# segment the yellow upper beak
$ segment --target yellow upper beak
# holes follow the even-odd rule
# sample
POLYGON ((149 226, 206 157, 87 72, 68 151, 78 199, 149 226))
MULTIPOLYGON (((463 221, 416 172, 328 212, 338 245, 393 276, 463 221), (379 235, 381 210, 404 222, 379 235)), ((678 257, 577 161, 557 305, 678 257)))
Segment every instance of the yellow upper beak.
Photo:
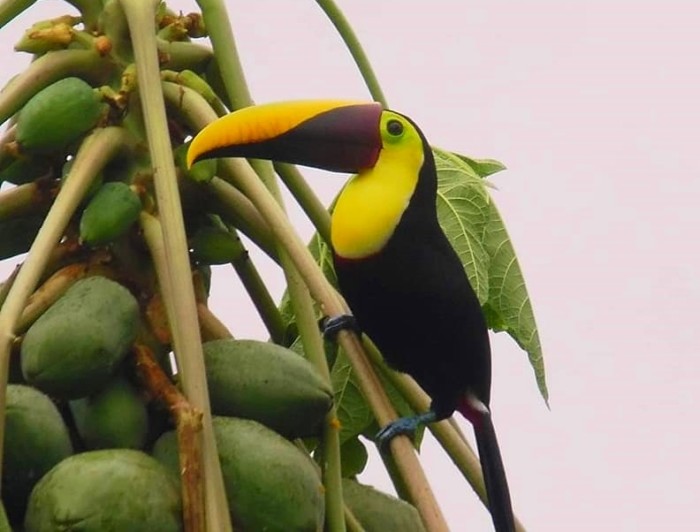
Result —
POLYGON ((265 159, 298 164, 345 172, 356 172, 374 165, 381 149, 379 126, 382 109, 381 104, 334 100, 318 100, 275 103, 245 108, 220 118, 205 127, 193 140, 187 154, 188 166, 201 159, 217 157, 244 157, 265 159))

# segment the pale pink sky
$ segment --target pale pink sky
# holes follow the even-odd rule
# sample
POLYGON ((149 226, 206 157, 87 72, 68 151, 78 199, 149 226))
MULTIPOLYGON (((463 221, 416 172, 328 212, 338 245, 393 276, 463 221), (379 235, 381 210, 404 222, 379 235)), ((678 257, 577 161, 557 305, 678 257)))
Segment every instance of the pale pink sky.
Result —
MULTIPOLYGON (((529 530, 541 532, 695 530, 699 519, 698 411, 700 366, 698 251, 697 237, 700 227, 698 165, 700 121, 700 4, 689 1, 488 2, 464 1, 337 0, 354 26, 371 59, 391 107, 414 117, 433 144, 479 157, 500 158, 510 170, 495 177, 493 194, 515 243, 533 301, 544 346, 552 410, 548 411, 539 396, 524 354, 504 335, 494 337, 493 409, 516 510, 529 530)), ((310 97, 369 97, 346 51, 314 1, 238 0, 228 2, 252 93, 257 102, 310 97)), ((428 444, 420 454, 453 530, 490 531, 490 520, 467 486, 452 469, 440 449, 428 444)), ((262 326, 240 310, 243 294, 231 269, 218 268, 214 306, 237 336, 265 338, 262 326)), ((28 21, 67 11, 62 7, 50 13, 47 2, 0 35, 4 58, 28 21)), ((341 178, 313 173, 312 184, 328 201, 343 182, 341 178)), ((260 258, 278 294, 283 287, 279 271, 260 258)), ((388 480, 374 467, 363 479, 384 487, 388 480)), ((0 77, 2 83, 23 66, 6 62, 0 77)), ((192 11, 194 3, 182 0, 169 5, 192 11)), ((310 226, 299 222, 306 236, 310 226)))

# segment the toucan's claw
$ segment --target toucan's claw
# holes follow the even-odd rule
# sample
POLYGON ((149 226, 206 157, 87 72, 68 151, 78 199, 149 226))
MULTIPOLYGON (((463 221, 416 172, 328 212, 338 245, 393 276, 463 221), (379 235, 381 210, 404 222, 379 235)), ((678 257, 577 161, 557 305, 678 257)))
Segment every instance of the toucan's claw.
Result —
POLYGON ((390 441, 395 437, 401 435, 413 435, 418 427, 437 421, 438 416, 434 411, 430 410, 421 414, 400 418, 390 423, 381 429, 377 434, 375 438, 376 442, 381 450, 386 450, 390 441))
POLYGON ((349 314, 337 315, 339 316, 328 317, 322 320, 321 327, 324 338, 330 340, 334 340, 340 331, 345 330, 349 330, 354 332, 359 335, 361 332, 355 317, 349 314))

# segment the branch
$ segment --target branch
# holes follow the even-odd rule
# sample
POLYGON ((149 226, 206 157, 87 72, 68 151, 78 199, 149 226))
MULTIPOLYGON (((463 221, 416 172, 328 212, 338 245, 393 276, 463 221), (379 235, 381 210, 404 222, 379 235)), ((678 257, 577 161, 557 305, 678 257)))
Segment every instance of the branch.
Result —
MULTIPOLYGON (((210 35, 219 67, 226 86, 227 95, 234 108, 252 104, 226 11, 221 0, 199 0, 204 12, 204 19, 210 35), (205 4, 212 9, 209 13, 204 9, 205 4), (216 12, 216 21, 212 18, 216 12)), ((277 242, 276 248, 288 285, 291 302, 298 319, 299 330, 306 355, 319 371, 326 381, 330 384, 330 375, 323 347, 323 342, 316 322, 312 299, 294 263, 281 242, 277 242)), ((339 428, 334 404, 325 419, 321 445, 324 450, 323 480, 326 491, 326 527, 329 532, 345 532, 340 464, 339 428)), ((270 164, 257 161, 253 163, 262 182, 266 185, 271 200, 284 216, 282 199, 270 164)))
POLYGON ((91 79, 99 78, 98 74, 102 72, 100 68, 113 68, 110 64, 95 50, 66 49, 46 54, 31 63, 28 68, 11 80, 0 93, 0 123, 2 123, 13 115, 37 92, 54 82, 68 76, 76 76, 91 79))
POLYGON ((161 85, 156 36, 154 31, 155 5, 153 1, 133 0, 121 0, 130 30, 137 70, 139 92, 150 152, 154 169, 154 181, 157 203, 162 223, 162 236, 165 252, 166 264, 158 268, 160 286, 164 296, 172 299, 166 306, 173 337, 174 350, 182 377, 182 384, 186 395, 193 406, 202 412, 202 465, 204 473, 207 530, 219 532, 231 530, 229 512, 213 429, 199 329, 192 325, 197 323, 197 313, 181 205, 168 130, 167 119, 161 85))
POLYGON ((144 345, 136 343, 133 348, 135 366, 136 372, 145 388, 154 399, 165 405, 173 417, 176 428, 182 492, 184 531, 197 531, 205 529, 204 523, 202 477, 201 465, 199 458, 201 452, 198 435, 202 427, 201 423, 202 413, 193 407, 172 383, 155 360, 152 351, 144 345))
POLYGON ((382 104, 383 108, 387 106, 386 99, 382 91, 368 58, 348 21, 333 0, 317 0, 317 3, 325 13, 333 24, 342 38, 356 63, 373 99, 382 104))

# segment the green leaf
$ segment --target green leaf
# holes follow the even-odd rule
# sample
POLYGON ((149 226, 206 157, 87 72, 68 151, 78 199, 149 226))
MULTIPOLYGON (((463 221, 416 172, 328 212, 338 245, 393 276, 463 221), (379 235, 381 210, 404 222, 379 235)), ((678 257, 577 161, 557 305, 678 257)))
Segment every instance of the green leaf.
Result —
MULTIPOLYGON (((339 437, 341 445, 350 439, 362 434, 368 434, 368 437, 373 438, 378 429, 375 424, 373 415, 362 393, 349 360, 341 348, 331 370, 331 381, 335 396, 336 409, 341 428, 339 437)), ((400 393, 383 374, 380 370, 378 375, 389 398, 397 412, 399 417, 410 416, 415 413, 403 398, 400 393)), ((423 426, 415 432, 414 443, 418 446, 422 440, 423 426)))
POLYGON ((312 255, 316 260, 322 272, 333 286, 337 286, 337 280, 334 269, 332 253, 330 247, 321 237, 318 233, 315 233, 312 238, 309 247, 312 255))
POLYGON ((490 159, 476 159, 460 154, 452 152, 456 156, 460 159, 478 175, 482 178, 487 177, 495 173, 505 170, 506 168, 504 164, 496 160, 490 159))
MULTIPOLYGON (((337 281, 334 270, 331 251, 327 243, 326 244, 317 232, 312 237, 310 242, 308 248, 319 267, 332 286, 337 287, 337 281)), ((289 295, 286 289, 279 304, 280 313, 285 326, 286 346, 288 347, 294 343, 297 339, 298 333, 296 325, 296 319, 289 295)), ((317 308, 319 320, 323 317, 317 308)))
POLYGON ((524 280, 513 246, 501 217, 483 182, 481 172, 496 168, 503 169, 503 165, 495 161, 489 161, 490 166, 485 164, 471 164, 484 162, 440 150, 434 149, 438 178, 438 215, 441 226, 462 260, 469 279, 482 305, 488 325, 494 331, 506 331, 527 354, 534 371, 538 388, 546 402, 548 397, 542 351, 533 311, 524 280))
POLYGON ((360 441, 359 436, 348 440, 341 446, 341 473, 343 478, 353 478, 362 473, 366 466, 368 461, 368 453, 364 444, 360 441))
POLYGON ((506 331, 527 354, 534 371, 537 384, 542 397, 548 403, 548 393, 541 344, 532 306, 526 287, 524 278, 511 241, 495 204, 491 202, 490 220, 485 233, 484 243, 491 258, 489 268, 489 296, 484 308, 489 325, 495 331, 506 331))
POLYGON ((441 226, 461 260, 468 278, 480 302, 484 303, 488 297, 489 289, 488 269, 489 257, 483 243, 483 234, 489 221, 490 199, 480 177, 457 157, 441 150, 434 149, 434 155, 438 176, 438 191, 437 204, 438 218, 441 226))
POLYGON ((375 420, 362 394, 351 365, 345 353, 341 350, 331 370, 331 383, 334 391, 337 416, 341 426, 339 438, 341 444, 362 433, 375 420))

